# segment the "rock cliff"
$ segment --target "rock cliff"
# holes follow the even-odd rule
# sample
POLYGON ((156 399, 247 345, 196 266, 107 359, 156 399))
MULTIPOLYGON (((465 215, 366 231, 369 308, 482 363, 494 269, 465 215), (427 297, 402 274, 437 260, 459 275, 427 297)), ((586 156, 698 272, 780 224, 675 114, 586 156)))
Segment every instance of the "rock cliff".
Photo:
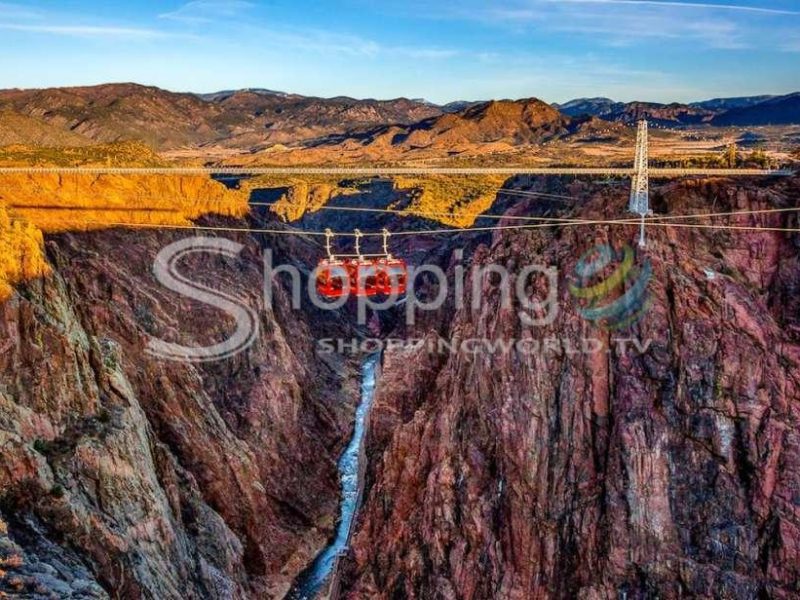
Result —
MULTIPOLYGON (((342 598, 530 599, 535 598, 795 598, 800 592, 800 340, 797 293, 800 286, 797 234, 652 227, 644 255, 653 267, 649 312, 627 332, 610 333, 581 318, 567 282, 581 253, 599 243, 631 244, 636 228, 602 227, 501 233, 472 256, 476 264, 500 263, 515 272, 530 263, 558 266, 560 311, 552 326, 526 328, 513 310, 500 307, 496 280, 489 276, 480 283, 489 300, 477 310, 454 310, 417 335, 461 338, 554 339, 571 343, 551 352, 435 355, 423 349, 387 352, 373 411, 368 444, 369 465, 364 500, 342 581, 342 598), (569 353, 587 336, 606 343, 607 353, 569 353), (623 336, 650 343, 642 353, 609 342, 623 336)), ((784 183, 736 183, 720 180, 668 184, 655 195, 656 210, 673 213, 762 209, 796 205, 799 187, 797 179, 784 183)), ((622 192, 598 192, 579 210, 582 217, 621 215, 626 202, 622 192)), ((735 216, 733 224, 798 227, 796 215, 735 216)))
MULTIPOLYGON (((466 266, 500 264, 516 274, 527 264, 557 266, 559 311, 553 324, 531 328, 501 303, 497 277, 487 274, 478 282, 486 300, 476 309, 448 303, 405 327, 399 314, 384 315, 375 326, 385 334, 435 339, 556 340, 540 352, 428 353, 425 348, 387 350, 370 421, 364 499, 338 579, 341 598, 497 599, 564 598, 796 597, 800 592, 800 320, 800 242, 796 233, 652 226, 636 261, 652 265, 648 311, 628 330, 610 331, 582 318, 569 287, 579 256, 597 244, 632 245, 638 230, 634 224, 403 238, 397 254, 454 270, 459 248, 466 266), (607 352, 574 352, 586 339, 600 340, 607 352), (633 337, 646 345, 641 349, 614 341, 633 337)), ((45 236, 48 274, 18 285, 0 311, 0 592, 39 598, 280 598, 333 531, 339 486, 335 463, 349 434, 358 375, 346 358, 314 354, 314 338, 355 336, 344 315, 290 309, 287 291, 279 287, 271 308, 261 301, 260 244, 274 249, 276 261, 310 265, 321 251, 302 238, 238 238, 246 247, 238 258, 194 257, 182 266, 208 285, 249 300, 260 316, 260 335, 248 352, 210 365, 157 361, 143 352, 149 335, 182 343, 219 341, 235 326, 226 315, 168 292, 149 273, 156 252, 182 235, 173 232, 107 230, 45 236)), ((652 190, 656 213, 751 211, 797 206, 800 181, 705 180, 674 182, 652 190)), ((547 191, 580 195, 580 204, 511 196, 498 198, 492 210, 517 215, 565 215, 615 219, 625 211, 624 187, 551 180, 547 191)), ((724 220, 736 226, 798 227, 796 213, 742 214, 724 220)), ((373 229, 397 224, 393 216, 365 214, 341 224, 373 229)), ((543 296, 547 283, 537 277, 527 282, 529 294, 543 296)), ((318 228, 316 212, 295 225, 318 228)), ((204 224, 232 223, 229 217, 214 216, 204 224)))
MULTIPOLYGON (((223 362, 188 364, 157 360, 144 352, 149 335, 189 345, 225 339, 235 324, 226 314, 171 293, 156 282, 150 270, 156 252, 185 233, 106 230, 89 233, 48 236, 45 249, 52 274, 23 284, 0 307, 0 594, 41 598, 279 598, 333 532, 339 489, 336 461, 349 435, 357 392, 349 363, 335 359, 324 360, 314 355, 313 337, 344 324, 290 308, 288 294, 278 286, 273 306, 263 305, 260 247, 252 238, 239 238, 246 247, 235 260, 196 255, 181 268, 211 286, 247 300, 260 316, 260 335, 247 351, 223 362)), ((265 240, 280 253, 283 241, 265 240)), ((298 246, 291 255, 310 251, 298 246)))

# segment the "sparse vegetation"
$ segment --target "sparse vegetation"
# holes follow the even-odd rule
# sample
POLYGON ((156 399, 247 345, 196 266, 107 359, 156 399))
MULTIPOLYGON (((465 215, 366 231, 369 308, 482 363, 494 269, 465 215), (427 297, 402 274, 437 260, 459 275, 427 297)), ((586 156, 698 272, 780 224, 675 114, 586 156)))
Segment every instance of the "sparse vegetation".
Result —
POLYGON ((334 197, 359 192, 353 181, 343 181, 340 177, 322 176, 293 176, 265 175, 247 181, 244 186, 247 190, 262 189, 272 189, 281 190, 280 195, 271 210, 285 221, 294 221, 300 219, 305 213, 317 211, 334 197))
POLYGON ((482 177, 460 176, 430 176, 421 178, 398 177, 394 180, 397 190, 406 191, 412 194, 412 205, 407 209, 408 214, 417 214, 438 220, 445 224, 458 227, 467 227, 473 224, 478 215, 488 209, 494 201, 498 191, 507 179, 503 176, 486 176, 482 177))
POLYGON ((732 154, 729 148, 724 151, 717 153, 706 153, 676 157, 669 157, 659 158, 651 160, 651 167, 668 168, 730 168, 730 162, 732 159, 732 154))
POLYGON ((726 151, 725 161, 728 168, 735 168, 739 161, 738 153, 736 143, 734 142, 729 145, 726 151))
POLYGON ((33 449, 40 454, 47 454, 51 447, 51 443, 46 440, 42 439, 36 439, 33 444, 33 449))
POLYGON ((756 148, 749 154, 744 163, 746 166, 762 168, 768 168, 772 165, 769 156, 763 148, 756 148))
POLYGON ((112 416, 109 410, 105 408, 101 408, 98 412, 96 416, 97 420, 102 424, 108 424, 112 421, 112 416))
POLYGON ((0 166, 107 166, 148 167, 163 166, 167 164, 146 144, 136 141, 124 141, 114 143, 76 146, 37 146, 16 144, 0 147, 0 166))

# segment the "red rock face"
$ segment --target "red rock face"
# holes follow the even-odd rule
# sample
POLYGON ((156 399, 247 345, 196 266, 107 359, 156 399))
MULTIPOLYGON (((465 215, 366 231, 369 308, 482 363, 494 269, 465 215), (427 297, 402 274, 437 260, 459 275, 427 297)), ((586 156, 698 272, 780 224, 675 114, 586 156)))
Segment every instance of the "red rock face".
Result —
POLYGON ((0 559, 16 552, 23 564, 14 570, 3 565, 0 590, 47 593, 60 597, 83 590, 90 597, 104 597, 106 591, 124 598, 281 598, 296 574, 309 562, 333 531, 340 487, 335 462, 348 437, 357 391, 350 365, 342 361, 326 363, 314 354, 313 337, 343 324, 289 309, 289 297, 279 288, 272 310, 263 306, 260 251, 252 239, 237 260, 191 259, 183 269, 214 287, 249 300, 260 316, 261 335, 250 349, 235 358, 203 366, 161 361, 143 353, 149 335, 189 345, 222 340, 233 330, 233 321, 211 307, 193 303, 161 287, 150 273, 155 253, 178 236, 155 233, 111 231, 51 238, 46 245, 54 276, 28 285, 0 308, 0 507, 9 532, 0 527, 0 559))
MULTIPOLYGON (((425 350, 387 353, 370 423, 364 501, 341 576, 341 597, 491 599, 567 598, 796 597, 800 592, 800 403, 800 269, 796 234, 651 227, 646 255, 653 268, 650 311, 627 332, 610 333, 580 317, 567 281, 580 254, 598 243, 632 244, 635 226, 507 232, 466 255, 475 264, 504 264, 513 272, 530 263, 558 266, 560 313, 552 325, 532 329, 519 320, 516 307, 503 308, 492 277, 480 281, 486 300, 477 310, 453 307, 422 315, 408 333, 419 338, 559 339, 573 349, 585 338, 599 339, 612 349, 599 355, 567 352, 429 355, 425 350), (642 353, 609 342, 631 336, 650 343, 642 353)), ((223 315, 164 290, 149 273, 154 256, 174 235, 108 231, 49 238, 47 248, 54 275, 21 288, 0 310, 0 592, 60 597, 185 598, 279 598, 333 530, 339 486, 335 462, 348 436, 358 379, 350 363, 313 353, 314 338, 354 335, 335 315, 290 310, 288 295, 279 288, 271 310, 261 304, 261 268, 253 239, 238 259, 192 259, 185 268, 210 285, 250 299, 261 315, 261 334, 250 350, 228 361, 205 366, 160 362, 143 353, 149 335, 183 343, 206 343, 227 337, 234 324, 223 315)), ((652 196, 655 209, 672 213, 758 209, 796 205, 800 184, 796 179, 782 182, 679 182, 662 187, 652 196)), ((623 193, 609 188, 582 204, 576 216, 616 218, 625 211, 623 193)), ((311 265, 314 253, 300 240, 270 240, 278 256, 311 265)), ((795 215, 739 216, 728 223, 798 227, 795 215)), ((407 239, 405 248, 452 267, 449 251, 407 239)), ((532 214, 529 210, 514 198, 514 215, 532 214)), ((473 245, 475 236, 453 237, 473 245)), ((381 326, 399 322, 390 314, 381 326)))
MULTIPOLYGON (((559 336, 575 345, 583 338, 636 337, 651 344, 643 353, 612 346, 608 354, 501 354, 430 356, 424 350, 388 353, 373 410, 368 452, 371 459, 363 503, 343 578, 343 598, 442 598, 455 599, 757 597, 793 598, 800 594, 800 342, 798 236, 794 234, 651 227, 646 255, 652 264, 651 309, 630 331, 611 334, 581 318, 566 281, 581 253, 598 243, 634 244, 635 228, 607 227, 502 233, 474 259, 512 267, 533 263, 558 266, 560 312, 553 326, 526 329, 513 309, 502 309, 490 279, 482 283, 488 299, 478 311, 462 309, 438 325, 445 336, 507 338, 559 336)), ((781 183, 683 182, 665 186, 654 197, 655 208, 673 213, 757 209, 797 205, 798 179, 781 183)), ((580 210, 580 217, 619 216, 626 205, 621 193, 597 195, 580 210)), ((739 216, 728 223, 798 227, 795 215, 739 216)))

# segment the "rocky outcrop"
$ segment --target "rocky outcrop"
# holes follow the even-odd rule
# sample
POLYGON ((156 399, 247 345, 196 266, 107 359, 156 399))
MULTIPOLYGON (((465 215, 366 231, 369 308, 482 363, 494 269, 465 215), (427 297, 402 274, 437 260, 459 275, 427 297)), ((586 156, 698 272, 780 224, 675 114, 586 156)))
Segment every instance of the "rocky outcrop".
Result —
MULTIPOLYGON (((497 280, 488 275, 481 285, 488 299, 478 310, 459 309, 428 329, 428 337, 559 340, 553 351, 437 355, 422 349, 388 351, 371 418, 368 471, 363 505, 342 579, 342 597, 484 599, 563 598, 798 597, 800 576, 800 337, 797 292, 800 287, 797 234, 652 227, 644 256, 653 264, 649 312, 628 331, 613 334, 582 319, 566 284, 581 253, 598 243, 631 244, 636 228, 600 226, 591 231, 581 228, 502 233, 472 257, 477 264, 500 263, 515 272, 530 263, 558 266, 560 313, 552 325, 528 329, 513 309, 500 308, 497 280), (598 338, 609 351, 597 353, 567 352, 585 338, 598 338), (628 336, 649 344, 644 351, 623 349, 612 340, 628 336)), ((758 209, 795 205, 799 186, 796 179, 783 183, 736 184, 721 180, 674 183, 659 190, 655 208, 672 213, 758 209)), ((607 191, 597 194, 579 210, 581 217, 617 216, 625 209, 623 194, 607 191)), ((798 227, 796 216, 770 215, 732 217, 727 223, 798 227)), ((543 292, 534 281, 530 292, 543 292)))
POLYGON ((118 224, 138 224, 191 225, 190 220, 207 214, 242 217, 249 213, 247 193, 243 190, 226 188, 223 184, 205 176, 87 174, 83 173, 12 173, 0 175, 0 205, 5 205, 15 217, 33 224, 43 231, 48 232, 101 229, 118 224))
POLYGON ((103 229, 118 224, 149 227, 157 225, 191 227, 191 219, 207 214, 241 217, 248 213, 248 196, 245 190, 232 190, 206 176, 111 175, 44 173, 7 173, 0 176, 0 300, 6 299, 11 293, 10 285, 50 273, 43 255, 43 232, 103 229))
MULTIPOLYGON (((150 335, 191 346, 225 339, 235 326, 226 314, 168 291, 157 283, 150 271, 155 254, 180 233, 108 230, 87 234, 65 234, 48 238, 45 248, 53 274, 24 284, 0 308, 0 551, 0 592, 39 598, 278 598, 333 532, 339 489, 335 462, 349 435, 357 392, 349 363, 315 356, 314 337, 346 325, 330 314, 324 319, 306 310, 290 310, 288 294, 278 286, 272 306, 264 306, 259 245, 251 238, 239 238, 246 247, 237 259, 195 256, 182 263, 182 271, 207 284, 244 299, 259 313, 260 335, 247 351, 223 362, 189 364, 159 360, 144 352, 150 335)), ((285 242, 265 239, 279 254, 288 252, 285 242)), ((290 248, 295 256, 304 249, 290 248)))
POLYGON ((47 274, 49 269, 43 254, 43 237, 41 231, 32 224, 11 220, 7 210, 0 200, 0 301, 4 300, 12 294, 12 285, 22 281, 47 274))

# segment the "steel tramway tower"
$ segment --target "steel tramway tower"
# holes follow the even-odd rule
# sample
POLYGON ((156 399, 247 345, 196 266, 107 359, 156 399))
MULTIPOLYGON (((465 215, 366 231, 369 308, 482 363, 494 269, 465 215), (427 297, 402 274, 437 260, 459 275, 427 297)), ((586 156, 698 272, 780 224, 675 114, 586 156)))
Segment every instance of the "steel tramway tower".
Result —
POLYGON ((641 217, 639 242, 639 247, 644 247, 646 243, 645 238, 645 217, 651 214, 649 203, 648 124, 646 120, 640 120, 638 124, 633 176, 628 210, 631 212, 637 214, 641 217))

